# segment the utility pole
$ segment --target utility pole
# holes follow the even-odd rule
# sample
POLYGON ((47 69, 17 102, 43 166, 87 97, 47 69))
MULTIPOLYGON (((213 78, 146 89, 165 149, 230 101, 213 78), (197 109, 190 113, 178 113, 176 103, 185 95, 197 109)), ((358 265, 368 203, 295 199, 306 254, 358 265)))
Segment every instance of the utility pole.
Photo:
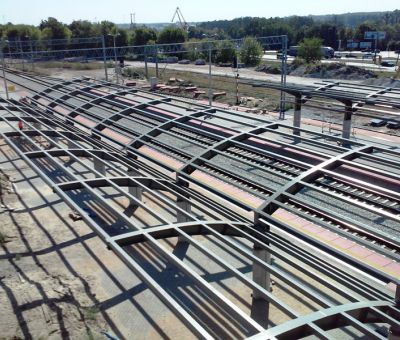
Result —
POLYGON ((240 104, 239 97, 239 81, 238 83, 239 77, 239 55, 240 53, 239 46, 237 46, 235 59, 236 61, 236 73, 235 77, 236 81, 236 105, 238 105, 240 104))
POLYGON ((113 37, 114 56, 115 62, 115 68, 116 80, 117 84, 119 83, 119 79, 118 72, 119 72, 117 68, 117 59, 116 42, 116 37, 120 35, 121 34, 117 33, 113 35, 111 34, 108 35, 113 37))
POLYGON ((130 13, 130 30, 133 30, 134 29, 136 25, 135 20, 135 13, 130 13))
POLYGON ((117 60, 116 43, 116 35, 114 35, 113 38, 114 51, 115 63, 115 67, 116 81, 118 85, 119 81, 117 66, 117 60))
MULTIPOLYGON (((281 84, 284 88, 286 85, 286 73, 287 67, 286 69, 287 63, 287 36, 282 36, 282 52, 281 73, 281 84)), ((285 119, 285 92, 281 90, 280 101, 280 110, 279 119, 285 119)))
POLYGON ((147 46, 148 45, 144 46, 144 54, 145 70, 145 76, 147 80, 149 79, 148 68, 147 58, 148 50, 147 46))
POLYGON ((2 62, 2 68, 3 78, 6 95, 7 101, 9 98, 8 88, 5 72, 6 65, 5 62, 3 48, 4 50, 4 40, 3 38, 1 39, 0 50, 2 62))
POLYGON ((105 40, 105 36, 103 34, 102 37, 102 43, 103 55, 103 59, 105 75, 105 80, 108 81, 108 72, 107 68, 106 55, 105 40))
POLYGON ((211 42, 209 42, 209 71, 208 80, 208 84, 209 90, 208 88, 209 100, 209 105, 212 106, 212 98, 211 81, 211 76, 212 72, 211 71, 211 42))

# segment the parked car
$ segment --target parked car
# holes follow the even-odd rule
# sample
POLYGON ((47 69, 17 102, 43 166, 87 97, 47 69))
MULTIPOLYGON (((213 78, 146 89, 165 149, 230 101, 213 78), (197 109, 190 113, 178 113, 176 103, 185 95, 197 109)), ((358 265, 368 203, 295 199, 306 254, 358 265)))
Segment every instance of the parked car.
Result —
POLYGON ((177 63, 178 61, 178 57, 174 56, 170 57, 167 57, 166 60, 167 63, 177 63))
POLYGON ((190 60, 186 59, 181 59, 183 60, 178 61, 178 64, 190 64, 190 60))
POLYGON ((388 61, 382 61, 380 65, 386 67, 394 67, 396 66, 394 62, 388 61))
POLYGON ((348 53, 344 56, 347 58, 357 58, 357 55, 350 53, 348 53))
POLYGON ((373 119, 370 121, 370 125, 376 127, 381 127, 386 125, 387 121, 380 119, 373 119))
POLYGON ((206 63, 207 62, 203 59, 197 59, 194 64, 197 65, 205 65, 206 63))
POLYGON ((369 52, 366 52, 368 53, 364 53, 362 56, 362 59, 372 59, 374 56, 375 55, 369 52))
POLYGON ((339 52, 334 52, 333 58, 337 58, 338 59, 342 58, 342 54, 339 52))
POLYGON ((225 63, 221 62, 217 65, 220 67, 232 67, 232 63, 226 62, 225 63))
POLYGON ((399 129, 400 127, 400 122, 394 121, 388 121, 387 124, 387 128, 394 129, 399 129))

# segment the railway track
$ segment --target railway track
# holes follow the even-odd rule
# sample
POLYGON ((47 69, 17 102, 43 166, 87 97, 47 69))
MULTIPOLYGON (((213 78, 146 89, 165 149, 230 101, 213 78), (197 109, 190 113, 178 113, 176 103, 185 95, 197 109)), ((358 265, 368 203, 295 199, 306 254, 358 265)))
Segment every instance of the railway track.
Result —
MULTIPOLYGON (((302 204, 290 198, 285 201, 284 205, 300 215, 328 224, 332 229, 336 229, 346 233, 353 239, 359 239, 363 245, 371 244, 373 248, 392 258, 397 258, 400 253, 400 246, 398 240, 400 233, 400 202, 399 195, 387 194, 362 185, 357 185, 336 177, 323 175, 318 177, 311 183, 307 183, 310 189, 317 190, 326 196, 327 203, 332 196, 343 199, 350 206, 359 209, 368 209, 392 221, 393 228, 389 227, 384 231, 375 231, 371 228, 364 228, 359 224, 350 223, 348 218, 328 214, 315 203, 308 205, 302 204)), ((265 198, 271 195, 272 182, 267 178, 274 176, 287 182, 294 180, 313 165, 309 164, 302 164, 296 160, 289 157, 275 157, 270 153, 262 151, 256 151, 242 143, 237 143, 221 150, 216 150, 215 154, 227 159, 226 163, 217 165, 207 159, 195 167, 218 179, 244 190, 260 198, 265 198), (262 172, 263 176, 255 174, 250 179, 249 172, 242 169, 246 165, 257 171, 262 172), (236 162, 240 162, 244 166, 238 167, 236 162)), ((145 140, 139 139, 142 143, 155 149, 159 152, 185 163, 189 162, 194 158, 193 150, 197 150, 199 156, 208 149, 218 144, 224 138, 216 127, 213 131, 210 127, 203 131, 201 126, 195 127, 176 122, 169 130, 161 132, 169 136, 161 143, 157 135, 153 137, 147 136, 145 140), (184 142, 193 148, 187 151, 179 146, 184 142)), ((93 93, 82 93, 75 100, 79 105, 67 101, 62 104, 78 113, 93 119, 98 123, 104 122, 111 122, 112 127, 134 139, 140 137, 143 131, 135 131, 134 124, 140 124, 150 130, 157 128, 171 118, 162 115, 133 113, 124 118, 124 123, 107 119, 115 113, 108 100, 106 104, 101 102, 97 103, 88 110, 81 110, 82 106, 93 100, 93 93)), ((37 92, 45 91, 47 87, 55 85, 57 81, 53 78, 29 77, 15 72, 11 78, 13 82, 37 92)), ((85 84, 73 83, 67 85, 73 90, 82 90, 85 84)), ((55 94, 50 92, 42 94, 45 99, 56 100, 55 94)), ((68 94, 69 90, 62 87, 56 88, 60 96, 68 94)), ((110 86, 110 89, 120 89, 116 86, 110 86)), ((294 150, 296 146, 288 146, 294 150)))

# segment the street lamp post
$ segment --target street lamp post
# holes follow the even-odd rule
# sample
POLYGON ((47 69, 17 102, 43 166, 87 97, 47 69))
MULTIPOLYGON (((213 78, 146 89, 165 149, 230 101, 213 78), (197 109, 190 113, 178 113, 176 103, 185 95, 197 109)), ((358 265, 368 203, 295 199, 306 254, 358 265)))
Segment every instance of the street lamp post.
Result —
POLYGON ((4 50, 3 52, 4 46, 4 42, 5 42, 3 38, 1 39, 0 50, 2 62, 2 68, 3 78, 6 95, 7 101, 9 98, 8 87, 5 72, 5 68, 6 66, 4 56, 4 50))
POLYGON ((34 66, 33 51, 32 42, 29 36, 27 35, 24 37, 29 40, 30 46, 31 57, 32 71, 34 71, 34 66))
POLYGON ((212 56, 211 41, 209 44, 208 55, 209 53, 209 68, 208 83, 208 87, 209 87, 208 91, 209 99, 209 106, 212 106, 212 91, 211 87, 212 71, 211 66, 212 68, 211 62, 212 64, 212 56))
POLYGON ((118 85, 119 81, 117 66, 117 60, 116 43, 116 37, 120 35, 119 33, 112 35, 110 34, 108 35, 113 37, 114 56, 115 60, 115 67, 116 81, 118 85))

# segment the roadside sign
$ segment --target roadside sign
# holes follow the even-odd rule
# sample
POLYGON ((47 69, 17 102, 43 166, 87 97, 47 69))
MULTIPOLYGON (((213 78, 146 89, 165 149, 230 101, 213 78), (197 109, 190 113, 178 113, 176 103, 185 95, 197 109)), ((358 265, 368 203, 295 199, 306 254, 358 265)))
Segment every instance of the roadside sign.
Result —
POLYGON ((371 42, 367 42, 363 41, 364 42, 360 42, 359 45, 360 48, 371 48, 372 44, 371 42))
POLYGON ((347 42, 347 48, 354 49, 358 48, 358 42, 347 42))
POLYGON ((381 40, 385 38, 386 34, 386 32, 382 31, 366 31, 364 34, 364 39, 368 39, 381 40))

